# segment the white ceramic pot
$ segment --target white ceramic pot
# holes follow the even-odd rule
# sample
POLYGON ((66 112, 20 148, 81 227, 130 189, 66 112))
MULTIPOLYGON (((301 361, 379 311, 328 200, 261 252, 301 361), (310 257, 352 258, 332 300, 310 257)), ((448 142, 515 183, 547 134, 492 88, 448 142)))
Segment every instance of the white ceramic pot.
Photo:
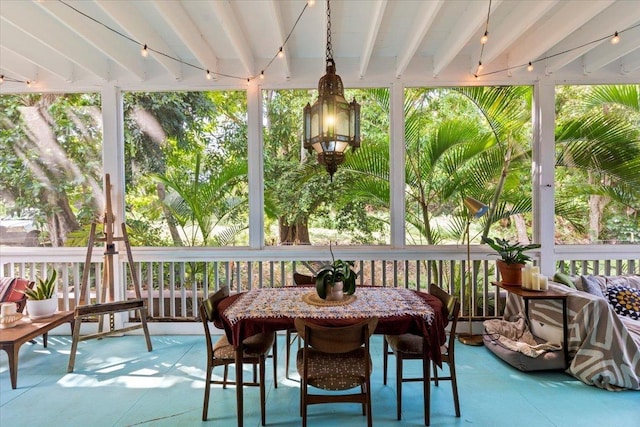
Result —
POLYGON ((51 316, 57 312, 58 306, 58 300, 55 296, 51 298, 46 300, 35 300, 27 299, 26 306, 27 311, 31 319, 36 319, 45 318, 51 316))

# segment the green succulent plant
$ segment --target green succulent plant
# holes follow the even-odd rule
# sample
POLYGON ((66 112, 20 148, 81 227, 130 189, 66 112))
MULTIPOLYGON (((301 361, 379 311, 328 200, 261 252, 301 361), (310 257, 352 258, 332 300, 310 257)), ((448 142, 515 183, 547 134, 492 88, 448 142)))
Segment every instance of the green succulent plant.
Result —
POLYGON ((530 257, 523 252, 533 249, 540 248, 541 244, 532 244, 524 245, 518 242, 510 243, 509 240, 496 238, 495 240, 488 237, 483 237, 482 242, 487 244, 499 254, 501 258, 501 260, 507 264, 524 264, 532 259, 530 257))
POLYGON ((52 298, 56 290, 56 285, 57 273, 55 269, 46 279, 38 278, 38 282, 37 286, 33 289, 26 288, 23 292, 29 300, 44 300, 52 298))
POLYGON ((351 268, 355 265, 353 261, 334 260, 332 263, 324 266, 319 270, 316 276, 316 290, 320 298, 325 299, 326 297, 329 286, 333 286, 338 282, 343 282, 343 294, 350 295, 356 291, 356 283, 357 273, 351 268))

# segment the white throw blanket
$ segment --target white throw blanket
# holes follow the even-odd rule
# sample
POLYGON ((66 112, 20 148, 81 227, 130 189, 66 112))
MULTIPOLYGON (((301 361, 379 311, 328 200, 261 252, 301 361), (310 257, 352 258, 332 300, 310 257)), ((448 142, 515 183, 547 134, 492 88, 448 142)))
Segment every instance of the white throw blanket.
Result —
POLYGON ((549 351, 557 351, 562 349, 562 347, 549 343, 543 343, 539 344, 529 330, 524 319, 520 317, 517 321, 511 322, 499 319, 491 319, 483 322, 486 333, 494 340, 510 350, 519 352, 529 357, 534 358, 549 351))

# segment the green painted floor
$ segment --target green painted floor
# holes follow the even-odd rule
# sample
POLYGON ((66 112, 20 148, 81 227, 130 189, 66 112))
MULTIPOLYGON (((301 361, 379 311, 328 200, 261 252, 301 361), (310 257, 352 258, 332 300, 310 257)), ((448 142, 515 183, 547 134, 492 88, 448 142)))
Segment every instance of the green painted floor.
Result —
MULTIPOLYGON (((1 427, 30 426, 98 427, 103 426, 236 426, 235 389, 212 388, 209 422, 201 422, 206 354, 202 336, 152 336, 153 351, 147 353, 143 336, 116 337, 80 342, 74 373, 66 373, 70 343, 70 336, 50 336, 47 350, 40 344, 26 344, 21 347, 17 390, 11 390, 6 352, 0 353, 0 423, 1 427)), ((609 392, 584 384, 562 372, 524 373, 510 367, 483 348, 457 344, 456 349, 462 418, 455 418, 450 386, 447 382, 432 388, 431 426, 554 426, 571 427, 640 425, 640 392, 609 392)), ((396 421, 394 363, 391 357, 389 385, 382 385, 381 336, 373 336, 374 370, 372 381, 374 426, 423 426, 422 388, 420 383, 404 383, 403 420, 396 421)), ((299 382, 284 378, 284 337, 280 335, 278 389, 274 388, 269 361, 267 369, 267 426, 299 426, 299 382)), ((309 426, 366 426, 366 420, 357 404, 317 405, 310 408, 309 426)), ((258 389, 245 388, 245 426, 259 426, 258 389)), ((419 369, 419 362, 409 361, 404 365, 410 369, 419 369)))

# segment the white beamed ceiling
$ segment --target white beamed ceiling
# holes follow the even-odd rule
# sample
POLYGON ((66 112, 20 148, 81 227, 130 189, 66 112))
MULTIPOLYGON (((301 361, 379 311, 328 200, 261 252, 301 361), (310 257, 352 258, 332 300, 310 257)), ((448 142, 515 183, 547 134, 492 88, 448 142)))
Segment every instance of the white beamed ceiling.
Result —
MULTIPOLYGON (((318 0, 305 10, 285 46, 285 58, 272 60, 305 6, 305 0, 160 0, 132 1, 92 0, 0 0, 0 73, 9 78, 0 87, 2 93, 33 91, 95 91, 106 85, 132 90, 240 88, 265 69, 264 88, 314 88, 325 69, 326 1, 318 0), (139 42, 158 52, 142 58, 139 42), (205 69, 221 74, 212 80, 205 79, 205 69), (9 79, 35 82, 30 89, 9 79)), ((331 39, 337 70, 347 88, 387 85, 400 80, 404 85, 525 84, 546 79, 559 83, 640 83, 640 0, 492 0, 488 41, 482 55, 485 76, 473 77, 481 53, 480 37, 484 33, 489 0, 335 0, 331 2, 331 39), (620 30, 621 42, 612 46, 608 36, 620 30), (524 65, 533 61, 535 70, 529 73, 524 65)))

